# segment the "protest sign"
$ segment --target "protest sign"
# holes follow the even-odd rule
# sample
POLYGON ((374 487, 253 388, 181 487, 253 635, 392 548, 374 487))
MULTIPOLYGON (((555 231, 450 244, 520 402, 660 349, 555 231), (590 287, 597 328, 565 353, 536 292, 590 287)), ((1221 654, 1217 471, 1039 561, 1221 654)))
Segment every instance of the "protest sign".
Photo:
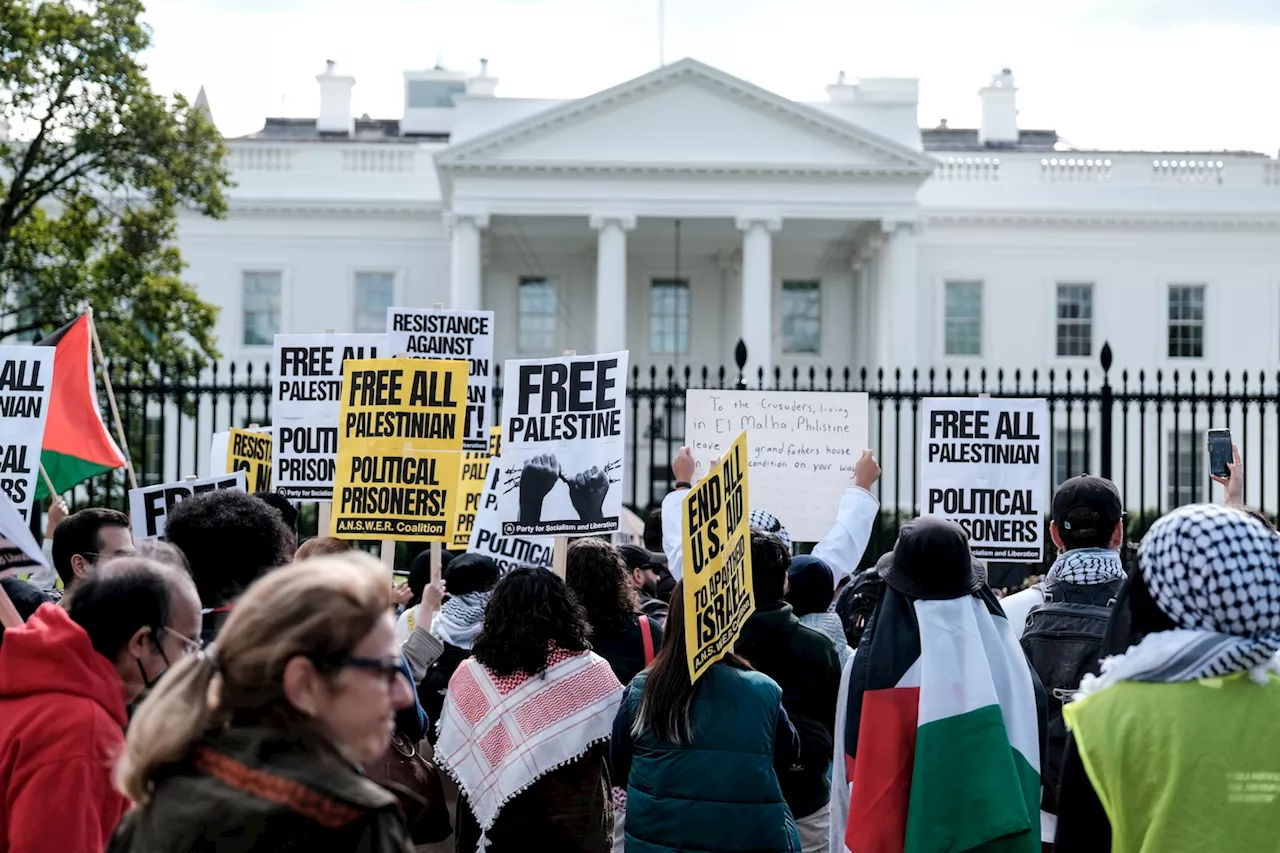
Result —
POLYGON ((1046 512, 1046 485, 1048 481, 1047 406, 1045 399, 976 398, 926 398, 921 401, 920 491, 919 498, 921 514, 945 517, 960 524, 970 536, 970 549, 975 558, 1017 562, 1040 562, 1043 558, 1043 519, 1046 512))
POLYGON ((465 359, 468 364, 468 384, 463 446, 466 451, 482 452, 488 449, 488 430, 493 420, 492 368, 494 315, 492 311, 460 311, 431 309, 388 307, 387 338, 390 352, 421 358, 444 359, 465 359))
POLYGON ((524 537, 503 535, 498 510, 499 499, 502 477, 502 458, 496 454, 491 458, 488 478, 481 499, 480 508, 472 525, 471 536, 466 548, 467 552, 483 554, 495 560, 503 573, 515 568, 525 566, 543 568, 549 570, 553 569, 554 537, 524 537))
POLYGON ((272 491, 272 434, 232 428, 229 435, 229 447, 227 457, 227 467, 231 472, 242 471, 246 473, 249 491, 255 493, 272 491))
POLYGON ((39 544, 36 541, 24 519, 20 515, 16 506, 5 491, 0 490, 0 576, 7 576, 19 573, 24 573, 32 567, 47 565, 39 544))
POLYGON ((467 362, 461 361, 394 359, 350 360, 344 363, 335 482, 330 530, 334 537, 431 542, 445 542, 456 505, 467 392, 467 362))
POLYGON ((484 453, 465 452, 461 463, 457 504, 450 536, 449 547, 453 549, 466 549, 470 541, 475 519, 480 507, 491 459, 495 456, 493 452, 500 445, 501 427, 491 427, 489 439, 489 449, 484 453))
POLYGON ((330 500, 333 491, 343 364, 346 360, 375 358, 390 354, 385 334, 308 334, 304 335, 276 335, 274 339, 272 419, 276 429, 272 460, 275 491, 292 500, 330 500))
POLYGON ((42 446, 53 376, 55 351, 54 347, 0 346, 0 490, 11 499, 19 516, 24 520, 29 517, 38 480, 42 446))
POLYGON ((743 625, 754 611, 748 505, 748 435, 742 432, 709 472, 688 491, 681 502, 683 552, 685 561, 684 584, 686 647, 690 677, 693 681, 731 650, 743 625))
POLYGON ((242 470, 232 473, 200 480, 190 480, 137 488, 129 491, 130 516, 134 540, 164 537, 168 515, 177 503, 201 493, 218 490, 246 492, 248 483, 246 473, 242 470))
POLYGON ((504 535, 552 535, 577 536, 617 531, 622 504, 621 476, 625 450, 625 413, 628 352, 506 361, 503 406, 503 477, 498 509, 504 535))
POLYGON ((794 542, 816 542, 825 537, 833 525, 841 497, 852 484, 854 466, 868 444, 868 398, 865 393, 708 390, 691 389, 686 394, 685 439, 694 456, 697 476, 706 471, 709 460, 721 454, 741 431, 748 432, 748 463, 757 504, 751 508, 771 511, 787 529, 794 542))

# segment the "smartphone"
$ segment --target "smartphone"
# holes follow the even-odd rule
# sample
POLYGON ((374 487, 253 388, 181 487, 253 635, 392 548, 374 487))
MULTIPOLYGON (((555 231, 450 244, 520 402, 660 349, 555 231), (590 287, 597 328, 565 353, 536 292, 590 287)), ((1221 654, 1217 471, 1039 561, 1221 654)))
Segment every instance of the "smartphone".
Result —
POLYGON ((1232 462, 1234 457, 1233 453, 1231 433, 1229 429, 1209 429, 1207 435, 1210 472, 1214 476, 1228 477, 1228 464, 1232 462))

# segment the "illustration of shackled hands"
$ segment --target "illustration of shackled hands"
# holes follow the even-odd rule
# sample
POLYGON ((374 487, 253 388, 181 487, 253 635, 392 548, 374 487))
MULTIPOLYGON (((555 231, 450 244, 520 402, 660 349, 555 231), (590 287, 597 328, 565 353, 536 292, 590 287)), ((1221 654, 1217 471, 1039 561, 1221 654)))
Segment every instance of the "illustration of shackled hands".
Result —
POLYGON ((568 486, 571 503, 583 522, 597 522, 603 520, 603 503, 611 483, 608 473, 596 466, 570 477, 564 474, 555 456, 551 454, 543 454, 527 460, 521 473, 519 485, 520 524, 534 524, 542 522, 542 509, 545 498, 558 482, 563 482, 568 486))

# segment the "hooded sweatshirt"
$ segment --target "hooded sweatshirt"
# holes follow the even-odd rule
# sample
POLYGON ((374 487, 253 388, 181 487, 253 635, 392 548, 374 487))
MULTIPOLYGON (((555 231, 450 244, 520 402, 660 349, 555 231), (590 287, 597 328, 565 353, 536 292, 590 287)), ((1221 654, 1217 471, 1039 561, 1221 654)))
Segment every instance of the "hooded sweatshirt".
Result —
POLYGON ((61 853, 101 853, 129 803, 112 788, 110 774, 115 759, 123 749, 127 712, 121 678, 110 661, 93 649, 88 634, 60 607, 44 603, 23 627, 8 630, 0 650, 0 853, 35 853, 52 850, 61 853))

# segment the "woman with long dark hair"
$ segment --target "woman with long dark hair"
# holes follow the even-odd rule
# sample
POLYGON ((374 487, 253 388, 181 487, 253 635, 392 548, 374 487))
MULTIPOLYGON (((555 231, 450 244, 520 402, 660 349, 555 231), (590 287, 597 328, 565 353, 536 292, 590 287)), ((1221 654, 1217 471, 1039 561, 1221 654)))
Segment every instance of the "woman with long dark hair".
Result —
POLYGON ((574 541, 569 547, 566 560, 566 582, 578 602, 584 607, 591 630, 591 648, 609 663, 620 682, 625 685, 652 661, 661 642, 662 626, 640 613, 638 596, 625 571, 623 558, 610 543, 594 538, 584 538, 574 541))
POLYGON ((687 661, 683 583, 674 587, 664 641, 651 668, 637 676, 627 688, 614 725, 610 754, 615 784, 627 787, 626 847, 651 851, 699 850, 720 853, 790 853, 801 849, 799 834, 780 787, 777 769, 789 767, 797 757, 798 738, 781 703, 782 691, 776 683, 730 652, 692 684, 687 661))
POLYGON ((438 764, 458 782, 457 852, 462 853, 483 849, 488 853, 535 850, 602 853, 612 847, 613 822, 605 746, 621 696, 621 686, 606 661, 589 650, 589 630, 583 611, 559 577, 542 568, 518 568, 505 575, 494 588, 485 613, 483 628, 472 647, 473 656, 461 663, 448 684, 435 754, 438 764))

